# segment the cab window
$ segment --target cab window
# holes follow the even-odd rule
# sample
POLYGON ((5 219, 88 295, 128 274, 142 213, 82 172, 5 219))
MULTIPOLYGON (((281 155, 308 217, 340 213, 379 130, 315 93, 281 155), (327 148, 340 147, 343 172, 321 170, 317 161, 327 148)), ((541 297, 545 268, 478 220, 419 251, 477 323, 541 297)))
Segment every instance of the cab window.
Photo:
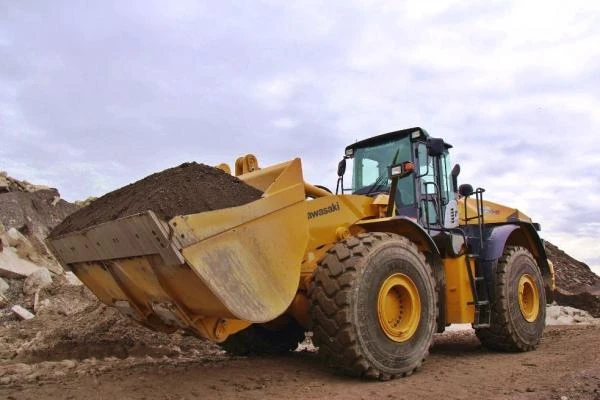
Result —
MULTIPOLYGON (((401 139, 395 139, 368 147, 354 149, 352 192, 356 194, 367 194, 389 192, 391 184, 391 180, 388 175, 388 169, 391 165, 406 161, 412 161, 412 145, 408 137, 401 139)), ((398 188, 396 198, 399 206, 415 205, 415 191, 414 180, 411 176, 398 181, 398 188)))

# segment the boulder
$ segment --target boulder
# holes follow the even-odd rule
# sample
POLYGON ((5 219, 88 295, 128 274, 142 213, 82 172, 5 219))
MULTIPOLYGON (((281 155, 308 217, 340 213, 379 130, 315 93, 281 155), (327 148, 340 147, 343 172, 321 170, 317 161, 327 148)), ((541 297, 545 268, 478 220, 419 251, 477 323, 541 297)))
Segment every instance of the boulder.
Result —
POLYGON ((39 269, 27 277, 24 282, 23 287, 23 293, 27 295, 33 294, 39 290, 44 288, 52 284, 52 279, 50 271, 46 268, 39 268, 39 269))
POLYGON ((37 264, 43 264, 45 263, 44 259, 40 256, 32 244, 29 239, 16 229, 15 228, 11 228, 1 236, 0 234, 0 240, 4 242, 9 246, 16 248, 18 256, 23 259, 27 259, 37 264))
POLYGON ((24 278, 30 275, 39 269, 39 266, 29 261, 20 258, 16 252, 16 249, 8 247, 10 248, 5 248, 3 252, 0 252, 0 277, 11 278, 24 278))
MULTIPOLYGON (((19 257, 24 260, 28 260, 41 267, 45 267, 55 274, 63 274, 63 269, 62 268, 55 259, 47 250, 40 250, 43 244, 40 240, 36 247, 29 238, 21 233, 19 230, 13 227, 2 233, 2 226, 0 226, 0 242, 3 242, 0 246, 0 253, 4 250, 2 247, 9 246, 14 249, 19 257)), ((37 233, 29 231, 29 237, 35 242, 36 238, 44 236, 44 232, 37 233)))

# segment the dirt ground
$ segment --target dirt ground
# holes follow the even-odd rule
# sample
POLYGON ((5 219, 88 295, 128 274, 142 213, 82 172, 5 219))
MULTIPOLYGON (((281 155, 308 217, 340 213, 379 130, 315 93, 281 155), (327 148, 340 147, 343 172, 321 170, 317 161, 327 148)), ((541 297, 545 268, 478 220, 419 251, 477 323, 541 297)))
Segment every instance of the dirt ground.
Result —
POLYGON ((197 398, 220 399, 414 399, 600 399, 600 326, 548 327, 538 350, 530 353, 508 354, 490 352, 482 348, 471 331, 449 332, 437 336, 430 356, 420 371, 410 377, 387 382, 366 382, 338 375, 320 362, 316 354, 309 350, 298 351, 282 357, 256 358, 230 357, 213 346, 165 350, 148 348, 143 352, 122 358, 127 353, 114 349, 115 355, 102 354, 103 358, 72 359, 36 362, 34 357, 20 362, 6 359, 0 363, 0 399, 192 399, 197 398))

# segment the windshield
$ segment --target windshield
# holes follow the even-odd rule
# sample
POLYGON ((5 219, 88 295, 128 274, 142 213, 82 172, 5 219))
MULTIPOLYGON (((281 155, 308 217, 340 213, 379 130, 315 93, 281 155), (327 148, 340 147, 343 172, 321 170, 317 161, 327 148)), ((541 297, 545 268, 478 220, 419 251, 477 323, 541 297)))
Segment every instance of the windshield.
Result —
MULTIPOLYGON (((389 191, 391 181, 388 177, 388 167, 394 164, 398 164, 405 161, 412 161, 411 146, 410 137, 402 139, 394 139, 374 146, 362 148, 356 148, 354 153, 352 189, 354 194, 369 194, 389 191)), ((407 177, 398 181, 398 190, 396 199, 400 206, 411 205, 415 203, 414 185, 414 181, 411 177, 407 177)))

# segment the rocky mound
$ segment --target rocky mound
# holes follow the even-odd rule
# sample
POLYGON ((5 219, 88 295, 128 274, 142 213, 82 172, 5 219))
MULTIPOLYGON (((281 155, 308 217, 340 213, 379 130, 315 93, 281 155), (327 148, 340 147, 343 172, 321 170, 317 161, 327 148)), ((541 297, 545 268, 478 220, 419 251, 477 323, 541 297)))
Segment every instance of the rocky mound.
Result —
POLYGON ((59 274, 62 270, 46 246, 44 241, 49 231, 57 225, 68 215, 77 210, 77 206, 62 199, 57 189, 39 185, 35 185, 9 177, 5 172, 0 172, 0 239, 2 243, 0 247, 7 247, 11 246, 17 250, 20 257, 45 266, 59 274))
POLYGON ((13 178, 8 175, 6 171, 0 171, 0 193, 13 192, 34 192, 39 190, 43 190, 50 189, 50 187, 43 185, 38 185, 32 184, 25 180, 21 181, 17 179, 13 178))
POLYGON ((569 306, 584 310, 588 312, 595 317, 600 317, 600 277, 593 272, 586 264, 575 259, 570 256, 553 244, 546 242, 546 249, 548 257, 553 263, 555 271, 556 279, 555 301, 560 305, 569 306))
POLYGON ((50 237, 54 238, 68 233, 84 229, 97 224, 110 221, 149 210, 153 210, 160 219, 168 220, 175 216, 220 209, 242 205, 261 198, 262 192, 246 184, 240 180, 216 168, 193 162, 188 163, 153 174, 143 179, 109 193, 93 201, 87 206, 72 214, 68 217, 50 233, 50 237))

